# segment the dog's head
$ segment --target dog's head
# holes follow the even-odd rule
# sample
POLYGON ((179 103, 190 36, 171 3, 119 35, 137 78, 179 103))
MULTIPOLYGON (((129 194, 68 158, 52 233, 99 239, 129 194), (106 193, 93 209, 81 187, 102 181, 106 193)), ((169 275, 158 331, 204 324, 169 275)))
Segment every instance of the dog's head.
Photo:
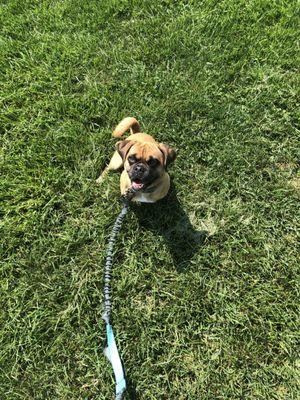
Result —
POLYGON ((170 163, 175 160, 176 156, 175 150, 164 144, 159 144, 146 142, 142 143, 129 140, 124 140, 116 143, 116 148, 123 160, 125 170, 126 170, 131 180, 133 189, 142 189, 148 186, 163 174, 170 163))

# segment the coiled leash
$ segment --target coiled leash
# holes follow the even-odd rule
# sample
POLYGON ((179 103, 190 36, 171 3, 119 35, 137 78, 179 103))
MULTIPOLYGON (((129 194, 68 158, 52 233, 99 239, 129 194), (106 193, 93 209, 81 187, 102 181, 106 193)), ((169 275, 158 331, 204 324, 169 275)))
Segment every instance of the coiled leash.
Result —
POLYGON ((111 281, 112 275, 111 275, 113 256, 113 250, 116 239, 122 225, 123 220, 129 209, 129 202, 137 191, 130 187, 122 197, 123 205, 122 209, 115 222, 110 235, 107 248, 104 272, 104 312, 102 316, 106 324, 106 332, 107 342, 104 353, 112 365, 115 377, 116 387, 116 391, 115 400, 122 400, 126 389, 126 381, 124 371, 117 347, 111 323, 111 311, 112 307, 111 302, 111 281))

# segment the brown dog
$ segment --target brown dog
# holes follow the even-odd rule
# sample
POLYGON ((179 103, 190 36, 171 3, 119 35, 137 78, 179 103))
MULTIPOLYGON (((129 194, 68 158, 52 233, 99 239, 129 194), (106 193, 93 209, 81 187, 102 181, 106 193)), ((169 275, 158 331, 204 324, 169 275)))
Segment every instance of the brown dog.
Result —
POLYGON ((121 193, 123 194, 131 187, 139 191, 134 195, 133 201, 152 203, 164 197, 168 192, 170 185, 170 178, 166 170, 167 166, 177 157, 175 151, 165 144, 157 143, 153 137, 147 134, 140 132, 140 128, 136 118, 128 117, 122 120, 117 126, 113 132, 113 137, 121 137, 130 128, 131 135, 127 139, 117 142, 116 150, 110 162, 96 182, 98 183, 102 181, 104 176, 111 170, 118 170, 124 166, 120 180, 121 193))

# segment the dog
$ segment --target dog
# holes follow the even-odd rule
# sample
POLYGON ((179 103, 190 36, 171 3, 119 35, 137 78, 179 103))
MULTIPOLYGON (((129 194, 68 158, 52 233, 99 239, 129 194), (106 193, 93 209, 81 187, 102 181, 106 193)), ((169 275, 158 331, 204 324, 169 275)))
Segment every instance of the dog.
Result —
POLYGON ((124 195, 128 188, 133 188, 136 192, 132 200, 139 202, 153 203, 161 199, 167 195, 170 187, 170 178, 166 168, 176 159, 176 151, 165 144, 159 143, 150 135, 139 131, 141 130, 138 121, 132 117, 125 117, 117 126, 113 132, 113 137, 121 138, 126 131, 130 130, 130 134, 127 138, 116 143, 116 150, 111 159, 108 166, 104 170, 96 182, 100 183, 109 171, 117 170, 124 168, 121 174, 120 181, 120 186, 121 194, 124 195))

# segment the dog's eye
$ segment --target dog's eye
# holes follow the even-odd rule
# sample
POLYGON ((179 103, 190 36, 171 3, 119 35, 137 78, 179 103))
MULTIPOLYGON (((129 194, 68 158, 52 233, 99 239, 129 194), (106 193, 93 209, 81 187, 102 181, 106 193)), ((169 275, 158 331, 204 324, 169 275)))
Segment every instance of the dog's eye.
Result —
POLYGON ((151 167, 152 167, 156 166, 159 162, 156 158, 152 158, 152 156, 147 162, 147 164, 151 167))
POLYGON ((131 164, 135 163, 136 161, 137 163, 137 159, 135 155, 132 155, 128 157, 128 162, 131 164))

